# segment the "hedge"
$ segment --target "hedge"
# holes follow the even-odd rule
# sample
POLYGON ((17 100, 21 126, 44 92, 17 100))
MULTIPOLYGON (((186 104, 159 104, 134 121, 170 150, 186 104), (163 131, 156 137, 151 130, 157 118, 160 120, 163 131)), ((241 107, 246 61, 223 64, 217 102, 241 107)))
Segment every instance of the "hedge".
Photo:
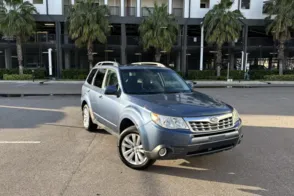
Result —
POLYGON ((33 79, 33 75, 31 74, 21 74, 23 75, 15 74, 4 74, 3 77, 4 80, 31 80, 33 79))
MULTIPOLYGON (((34 69, 34 73, 35 79, 44 79, 46 77, 46 73, 45 69, 34 69)), ((17 69, 0 69, 0 79, 3 79, 3 75, 6 74, 18 74, 19 72, 19 70, 17 69)), ((32 74, 32 69, 25 69, 23 70, 24 74, 31 74, 32 76, 33 72, 32 74)))
POLYGON ((89 72, 87 69, 64 69, 66 70, 62 70, 62 78, 65 79, 70 79, 81 80, 85 80, 89 72))
MULTIPOLYGON (((216 76, 217 74, 215 70, 202 70, 204 71, 196 70, 190 70, 188 73, 188 79, 191 80, 226 80, 227 75, 227 71, 226 70, 222 70, 221 72, 221 76, 219 77, 216 76)), ((245 72, 236 70, 232 70, 228 73, 230 74, 230 79, 236 80, 240 80, 244 78, 244 73, 245 72)))
POLYGON ((290 75, 267 75, 263 78, 265 78, 265 80, 274 81, 294 81, 294 74, 290 75))
MULTIPOLYGON (((204 71, 196 70, 192 70, 188 71, 188 79, 191 80, 226 80, 227 74, 227 70, 223 70, 221 71, 221 75, 220 77, 216 77, 216 70, 202 70, 204 71)), ((279 70, 252 70, 248 73, 250 74, 250 79, 253 80, 264 80, 265 78, 265 76, 272 75, 278 75, 279 70)), ((244 78, 244 71, 235 70, 231 70, 229 73, 229 78, 235 80, 243 80, 244 78)), ((284 73, 286 75, 294 75, 294 71, 292 70, 285 70, 284 73)))

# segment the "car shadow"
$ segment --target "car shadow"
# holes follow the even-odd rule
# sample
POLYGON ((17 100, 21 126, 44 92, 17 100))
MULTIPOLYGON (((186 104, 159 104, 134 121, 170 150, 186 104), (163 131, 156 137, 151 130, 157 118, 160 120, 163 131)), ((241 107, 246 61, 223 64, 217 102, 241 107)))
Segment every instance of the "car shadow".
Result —
POLYGON ((287 149, 291 148, 294 135, 293 129, 278 128, 252 127, 245 126, 243 129, 244 135, 243 142, 234 149, 211 155, 200 156, 186 159, 177 165, 170 165, 169 161, 158 162, 158 163, 148 169, 148 172, 165 175, 198 180, 231 184, 235 184, 239 191, 260 195, 291 195, 294 190, 293 181, 291 180, 294 175, 292 167, 294 160, 294 156, 293 151, 289 152, 287 149), (286 158, 283 156, 289 156, 286 158))

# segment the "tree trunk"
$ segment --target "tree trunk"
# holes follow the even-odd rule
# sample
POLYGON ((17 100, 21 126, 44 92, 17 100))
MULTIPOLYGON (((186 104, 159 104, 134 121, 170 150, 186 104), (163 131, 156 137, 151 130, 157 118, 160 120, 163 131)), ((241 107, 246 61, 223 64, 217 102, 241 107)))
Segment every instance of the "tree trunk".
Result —
POLYGON ((156 49, 155 60, 156 62, 160 62, 161 57, 161 53, 160 53, 159 49, 156 49))
POLYGON ((220 77, 221 73, 219 72, 221 72, 222 60, 222 46, 217 46, 217 54, 216 65, 217 73, 217 77, 220 77))
POLYGON ((93 46, 92 42, 89 41, 87 46, 88 54, 89 67, 90 71, 93 67, 93 46))
POLYGON ((284 46, 285 42, 284 41, 280 41, 279 49, 278 51, 279 67, 279 75, 283 75, 284 65, 284 54, 285 44, 284 46))
POLYGON ((19 68, 19 74, 22 75, 23 73, 23 61, 22 46, 21 39, 18 35, 16 38, 17 53, 19 68))

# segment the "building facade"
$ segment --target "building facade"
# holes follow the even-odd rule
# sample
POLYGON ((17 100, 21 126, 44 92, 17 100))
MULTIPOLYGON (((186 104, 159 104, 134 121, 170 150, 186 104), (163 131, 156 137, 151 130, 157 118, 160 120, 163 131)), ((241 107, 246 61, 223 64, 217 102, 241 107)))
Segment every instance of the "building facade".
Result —
MULTIPOLYGON (((88 68, 87 54, 86 49, 81 48, 76 48, 73 41, 69 38, 67 29, 66 18, 68 8, 75 3, 75 0, 29 0, 37 9, 39 14, 34 16, 37 22, 37 33, 23 45, 24 61, 24 68, 35 68, 40 67, 48 69, 48 49, 52 49, 52 55, 53 75, 59 77, 62 69, 68 69, 72 68, 83 69, 88 68)), ((156 0, 158 4, 164 3, 168 4, 168 12, 175 15, 180 26, 180 31, 177 42, 170 53, 163 53, 161 62, 172 67, 179 71, 192 70, 197 70, 214 69, 215 63, 215 48, 205 43, 204 38, 204 33, 201 25, 205 14, 220 0, 156 0)), ((107 44, 104 45, 96 43, 94 47, 94 62, 110 60, 119 62, 123 64, 138 61, 154 61, 152 51, 143 51, 140 42, 138 30, 138 26, 144 17, 149 16, 146 7, 151 9, 154 5, 155 0, 97 0, 97 3, 108 5, 110 12, 111 34, 109 35, 107 44)), ((239 9, 247 19, 243 21, 243 32, 240 32, 240 39, 231 44, 226 44, 223 49, 224 64, 229 63, 232 68, 239 69, 243 69, 244 65, 248 62, 252 65, 259 66, 269 69, 275 69, 278 67, 276 43, 273 40, 271 35, 267 35, 265 31, 265 23, 264 19, 266 16, 263 12, 264 0, 234 0, 232 10, 239 9)), ((0 68, 18 68, 15 41, 1 35, 0 46, 0 68)), ((287 64, 287 68, 292 69, 293 44, 291 41, 287 43, 286 54, 288 57, 287 64)))

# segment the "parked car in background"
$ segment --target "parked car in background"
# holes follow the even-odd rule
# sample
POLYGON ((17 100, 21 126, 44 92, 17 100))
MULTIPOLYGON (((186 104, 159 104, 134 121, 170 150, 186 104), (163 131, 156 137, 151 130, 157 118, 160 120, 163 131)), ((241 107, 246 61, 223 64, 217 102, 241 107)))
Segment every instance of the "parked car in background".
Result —
POLYGON ((192 90, 182 78, 174 71, 163 66, 153 65, 145 65, 134 64, 117 66, 109 65, 97 65, 90 72, 82 88, 81 104, 83 119, 83 125, 88 131, 95 130, 98 126, 118 137, 118 149, 119 155, 123 163, 129 167, 135 169, 144 169, 151 165, 158 159, 175 159, 214 153, 231 149, 241 142, 243 135, 241 130, 242 122, 236 109, 225 103, 209 96, 192 90))

